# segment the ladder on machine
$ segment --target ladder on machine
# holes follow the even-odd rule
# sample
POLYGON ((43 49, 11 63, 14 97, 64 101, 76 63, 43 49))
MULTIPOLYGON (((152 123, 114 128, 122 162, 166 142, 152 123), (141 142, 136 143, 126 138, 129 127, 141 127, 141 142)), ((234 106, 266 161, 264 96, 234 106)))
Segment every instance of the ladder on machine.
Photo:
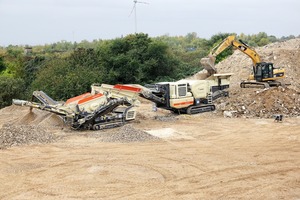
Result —
POLYGON ((209 92, 207 96, 207 102, 208 104, 212 104, 213 101, 212 92, 209 92))

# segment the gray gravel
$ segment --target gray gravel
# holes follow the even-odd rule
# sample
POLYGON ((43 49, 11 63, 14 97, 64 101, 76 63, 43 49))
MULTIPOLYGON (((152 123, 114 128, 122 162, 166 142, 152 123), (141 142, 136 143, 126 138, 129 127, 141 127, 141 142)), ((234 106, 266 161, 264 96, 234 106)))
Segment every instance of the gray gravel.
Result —
POLYGON ((57 140, 57 137, 53 134, 46 131, 45 128, 37 126, 27 125, 22 125, 4 124, 0 130, 0 149, 27 144, 33 144, 48 143, 53 142, 57 140))
POLYGON ((174 115, 170 114, 172 115, 159 116, 155 116, 154 119, 159 121, 168 122, 174 122, 178 120, 178 116, 176 115, 174 115))
POLYGON ((95 137, 100 139, 100 141, 105 142, 125 143, 138 142, 157 141, 162 140, 159 138, 151 135, 144 131, 134 128, 132 125, 128 124, 123 126, 116 131, 111 131, 107 132, 103 131, 99 131, 89 134, 88 133, 88 137, 95 137))

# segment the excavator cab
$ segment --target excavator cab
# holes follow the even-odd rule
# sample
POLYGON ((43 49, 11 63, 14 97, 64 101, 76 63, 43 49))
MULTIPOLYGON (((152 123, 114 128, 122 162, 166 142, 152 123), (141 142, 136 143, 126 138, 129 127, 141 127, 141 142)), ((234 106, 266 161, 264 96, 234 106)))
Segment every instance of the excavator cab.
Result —
POLYGON ((256 66, 253 67, 254 77, 255 80, 260 82, 264 81, 268 81, 268 79, 273 79, 273 65, 274 64, 270 63, 260 62, 262 63, 257 63, 256 66))
POLYGON ((261 87, 265 88, 283 86, 284 84, 276 80, 283 78, 285 75, 284 69, 278 69, 273 66, 273 63, 260 62, 253 66, 253 72, 249 77, 247 81, 243 81, 240 85, 242 88, 254 86, 257 87, 261 87))

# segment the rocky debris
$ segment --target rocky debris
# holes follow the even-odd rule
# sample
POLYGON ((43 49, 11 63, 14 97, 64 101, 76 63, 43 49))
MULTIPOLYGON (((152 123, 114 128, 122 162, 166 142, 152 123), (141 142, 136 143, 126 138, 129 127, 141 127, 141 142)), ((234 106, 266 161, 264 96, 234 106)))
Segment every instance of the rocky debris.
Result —
POLYGON ((46 131, 44 127, 35 126, 31 125, 22 125, 4 124, 0 130, 0 149, 27 144, 31 144, 50 143, 55 141, 59 138, 53 134, 46 131))
POLYGON ((189 77, 187 77, 183 80, 203 80, 209 77, 209 72, 208 74, 207 70, 204 69, 200 71, 193 75, 189 77))
POLYGON ((229 98, 221 98, 216 101, 217 109, 219 112, 223 112, 225 117, 242 117, 240 116, 250 117, 271 118, 275 115, 280 114, 290 117, 295 117, 300 115, 300 93, 292 89, 279 87, 278 88, 260 89, 249 88, 245 89, 237 89, 231 90, 229 98), (229 113, 234 115, 227 114, 229 113))
POLYGON ((223 116, 226 118, 231 118, 235 117, 235 116, 237 112, 238 111, 226 111, 226 109, 223 113, 223 116))
POLYGON ((297 38, 293 39, 287 40, 283 42, 277 42, 269 44, 261 48, 272 48, 289 49, 300 49, 300 38, 297 38))
POLYGON ((178 120, 178 119, 177 115, 171 114, 163 116, 155 116, 154 119, 159 121, 166 122, 173 122, 178 120))
POLYGON ((134 128, 132 125, 128 124, 123 126, 116 132, 112 131, 107 132, 99 131, 96 133, 90 135, 88 134, 89 137, 93 136, 100 139, 100 141, 105 142, 125 143, 137 142, 156 141, 160 140, 160 138, 153 136, 144 131, 134 128))
POLYGON ((137 114, 136 119, 141 119, 143 120, 152 119, 150 120, 154 119, 167 116, 172 115, 172 112, 168 110, 162 108, 158 108, 156 107, 155 111, 154 108, 154 103, 148 100, 143 99, 141 102, 143 103, 138 107, 137 108, 137 114))

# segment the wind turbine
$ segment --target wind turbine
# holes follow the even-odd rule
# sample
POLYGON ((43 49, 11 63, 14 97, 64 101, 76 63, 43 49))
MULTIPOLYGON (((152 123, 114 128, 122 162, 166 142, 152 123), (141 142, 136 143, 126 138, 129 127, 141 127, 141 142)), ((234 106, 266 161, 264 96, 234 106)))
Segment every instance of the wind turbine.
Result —
POLYGON ((137 16, 136 12, 137 14, 136 9, 136 4, 139 3, 144 4, 148 4, 150 3, 135 0, 133 1, 134 3, 134 5, 129 16, 131 16, 131 15, 133 12, 134 10, 135 20, 135 33, 137 33, 137 16))

